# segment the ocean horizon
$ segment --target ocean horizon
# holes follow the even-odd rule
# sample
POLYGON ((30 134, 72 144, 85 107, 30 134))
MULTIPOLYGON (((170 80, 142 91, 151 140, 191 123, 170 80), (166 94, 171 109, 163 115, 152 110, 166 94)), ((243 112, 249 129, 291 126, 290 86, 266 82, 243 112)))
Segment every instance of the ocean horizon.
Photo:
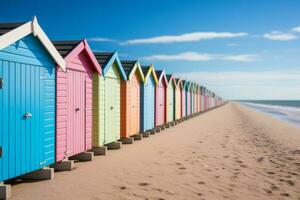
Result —
POLYGON ((300 128, 300 100, 241 100, 236 102, 242 103, 241 104, 254 109, 261 112, 268 114, 278 119, 286 121, 296 125, 300 128))

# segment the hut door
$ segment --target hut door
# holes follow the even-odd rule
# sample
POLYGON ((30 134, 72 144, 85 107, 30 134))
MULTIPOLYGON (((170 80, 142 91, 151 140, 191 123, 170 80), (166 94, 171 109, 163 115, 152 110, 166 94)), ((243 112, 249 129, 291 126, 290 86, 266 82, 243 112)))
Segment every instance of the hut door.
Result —
POLYGON ((131 84, 131 111, 129 111, 131 114, 130 121, 131 125, 130 130, 130 134, 136 134, 138 131, 138 120, 139 114, 138 110, 139 102, 138 97, 139 99, 139 89, 138 80, 133 77, 131 84))
POLYGON ((117 113, 118 112, 116 102, 119 97, 120 96, 116 96, 117 92, 117 90, 116 90, 118 86, 117 81, 116 79, 108 78, 105 81, 105 129, 105 133, 104 142, 109 141, 113 141, 117 139, 116 130, 117 123, 116 119, 117 113))
POLYGON ((40 92, 44 90, 44 79, 40 75, 42 71, 40 67, 12 62, 0 60, 0 77, 2 80, 2 86, 0 89, 0 148, 1 152, 0 159, 0 181, 14 177, 38 168, 44 164, 43 149, 44 140, 40 124, 42 123, 43 118, 41 106, 43 94, 40 92))
POLYGON ((71 70, 68 70, 68 117, 67 140, 67 156, 75 155, 84 151, 85 151, 85 132, 86 134, 85 127, 85 73, 80 72, 71 70))

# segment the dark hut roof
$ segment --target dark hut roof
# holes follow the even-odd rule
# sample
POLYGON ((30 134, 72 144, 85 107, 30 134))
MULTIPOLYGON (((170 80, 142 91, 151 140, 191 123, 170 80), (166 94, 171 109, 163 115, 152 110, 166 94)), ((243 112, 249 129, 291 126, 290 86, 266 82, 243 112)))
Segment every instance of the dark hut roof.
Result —
POLYGON ((81 41, 82 40, 65 40, 63 41, 52 41, 53 44, 58 51, 62 57, 64 57, 68 55, 81 41))
POLYGON ((96 58, 102 69, 103 69, 110 60, 114 54, 114 52, 94 52, 94 54, 96 58))
POLYGON ((27 22, 18 22, 16 23, 0 23, 0 36, 7 33, 8 32, 26 23, 27 22))
POLYGON ((168 81, 169 82, 172 76, 171 74, 167 74, 166 77, 168 81))
POLYGON ((125 60, 121 61, 122 66, 127 76, 128 77, 135 65, 137 61, 135 60, 125 60))
POLYGON ((158 80, 163 72, 162 70, 156 70, 156 73, 158 80))
POLYGON ((146 77, 147 74, 151 66, 141 66, 144 76, 146 77))

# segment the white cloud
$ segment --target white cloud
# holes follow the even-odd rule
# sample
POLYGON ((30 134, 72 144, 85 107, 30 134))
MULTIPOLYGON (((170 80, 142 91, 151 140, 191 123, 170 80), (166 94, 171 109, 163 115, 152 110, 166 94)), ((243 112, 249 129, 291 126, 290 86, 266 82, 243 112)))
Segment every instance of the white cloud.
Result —
POLYGON ((188 79, 199 83, 207 87, 211 90, 215 92, 219 95, 228 99, 300 99, 300 70, 289 70, 285 71, 259 71, 251 72, 239 71, 205 72, 192 72, 176 74, 175 75, 185 79, 188 79))
POLYGON ((272 31, 271 33, 267 33, 262 36, 266 39, 272 40, 283 41, 285 41, 294 40, 298 38, 297 36, 291 33, 285 33, 277 31, 272 31))
POLYGON ((209 54, 204 54, 193 52, 186 52, 177 54, 170 55, 166 55, 162 54, 158 55, 153 55, 145 57, 142 58, 145 60, 159 60, 166 61, 177 60, 194 61, 206 61, 214 59, 212 58, 214 57, 209 54))
POLYGON ((204 40, 214 39, 223 38, 233 38, 246 36, 249 34, 242 32, 238 33, 224 32, 195 32, 191 33, 187 33, 180 35, 170 35, 160 36, 148 38, 136 39, 132 39, 127 41, 121 44, 145 44, 164 43, 187 42, 194 42, 204 40))
POLYGON ((90 38, 87 40, 94 42, 112 42, 116 41, 116 40, 108 38, 98 37, 94 37, 96 38, 90 38))
POLYGON ((225 60, 232 61, 249 62, 256 61, 258 60, 258 56, 256 55, 246 54, 242 54, 244 55, 237 55, 225 56, 221 59, 225 60))
POLYGON ((229 46, 238 46, 238 44, 236 43, 229 43, 225 45, 229 46))
POLYGON ((205 53, 189 52, 182 52, 184 53, 174 54, 160 54, 148 56, 141 58, 144 60, 152 60, 171 61, 179 60, 188 61, 201 61, 220 60, 230 61, 245 62, 249 62, 258 60, 258 56, 256 55, 249 54, 231 55, 217 55, 205 53))
POLYGON ((300 32, 300 26, 292 28, 292 31, 296 32, 300 32))

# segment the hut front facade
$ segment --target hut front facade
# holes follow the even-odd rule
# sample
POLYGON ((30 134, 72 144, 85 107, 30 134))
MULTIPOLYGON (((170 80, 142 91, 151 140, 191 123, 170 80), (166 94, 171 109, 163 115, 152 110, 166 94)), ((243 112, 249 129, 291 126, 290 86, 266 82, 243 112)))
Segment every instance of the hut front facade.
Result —
POLYGON ((186 113, 187 113, 186 110, 187 112, 186 103, 186 97, 187 99, 186 95, 186 91, 185 87, 186 83, 186 80, 182 80, 181 83, 182 87, 181 94, 181 116, 182 118, 187 116, 186 113))
POLYGON ((158 83, 156 87, 155 94, 155 126, 158 126, 163 124, 166 123, 166 97, 167 91, 166 93, 168 82, 166 78, 165 73, 164 71, 157 71, 156 69, 156 75, 158 78, 158 83))
POLYGON ((126 81, 127 78, 120 61, 117 52, 93 52, 96 58, 102 69, 102 76, 95 73, 93 77, 93 132, 92 147, 99 147, 116 141, 120 139, 120 120, 121 116, 120 111, 120 105, 121 101, 120 95, 121 81, 126 81))
POLYGON ((176 83, 174 78, 173 75, 169 74, 167 74, 166 77, 168 82, 167 91, 167 122, 171 122, 175 120, 175 95, 176 83))
POLYGON ((125 81, 121 81, 121 134, 121 138, 127 138, 133 135, 140 133, 140 88, 144 81, 144 76, 140 65, 138 61, 121 61, 122 66, 126 74, 127 80, 125 81))
POLYGON ((144 132, 148 130, 153 129, 155 126, 155 88, 158 82, 158 80, 153 65, 149 66, 142 66, 142 70, 144 75, 144 81, 142 85, 141 86, 141 101, 140 106, 141 104, 140 111, 140 128, 141 132, 144 132))
POLYGON ((36 17, 32 21, 25 23, 8 23, 0 24, 0 131, 1 135, 0 140, 0 182, 37 170, 55 163, 55 121, 56 99, 55 94, 56 64, 63 70, 65 70, 65 62, 46 35, 38 23, 36 17))
POLYGON ((191 93, 190 89, 191 83, 187 81, 185 81, 185 85, 184 86, 186 97, 186 102, 185 100, 186 104, 186 116, 192 115, 191 114, 191 93))
POLYGON ((181 79, 175 79, 176 86, 175 89, 175 119, 177 120, 181 118, 182 116, 182 96, 181 98, 183 88, 182 81, 181 79))
POLYGON ((57 125, 56 130, 56 161, 60 161, 66 159, 71 156, 76 155, 92 148, 92 117, 93 79, 93 73, 100 75, 102 74, 102 70, 88 44, 86 40, 79 41, 53 41, 54 45, 66 62, 67 73, 59 68, 57 70, 56 92, 57 98, 56 102, 57 108, 56 114, 57 116, 56 121, 57 125))

